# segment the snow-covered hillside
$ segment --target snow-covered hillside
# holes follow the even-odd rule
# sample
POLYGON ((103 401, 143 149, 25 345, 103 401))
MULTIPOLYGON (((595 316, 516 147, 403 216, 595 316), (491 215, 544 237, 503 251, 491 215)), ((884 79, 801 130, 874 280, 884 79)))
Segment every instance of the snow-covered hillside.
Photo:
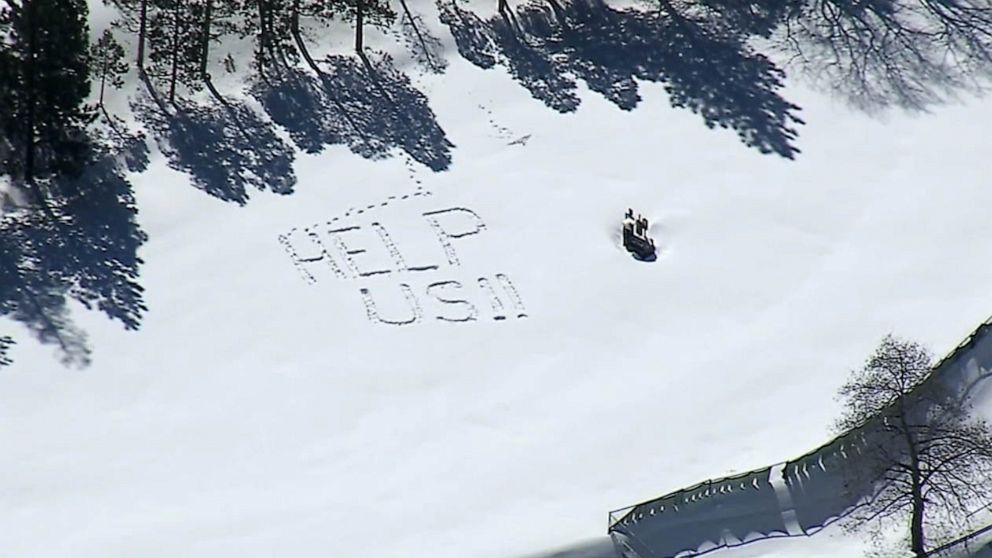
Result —
MULTIPOLYGON (((431 72, 388 33, 369 37, 391 106, 362 93, 360 61, 348 53, 347 39, 321 47, 341 56, 320 63, 343 83, 339 98, 362 119, 349 133, 323 107, 289 106, 304 95, 287 85, 282 95, 254 94, 232 76, 217 85, 261 131, 223 145, 216 127, 178 127, 139 114, 152 148, 148 168, 132 175, 144 242, 140 278, 148 310, 138 330, 127 332, 97 313, 74 307, 73 317, 88 336, 92 365, 70 369, 9 321, 2 326, 16 337, 12 366, 0 370, 0 557, 343 557, 518 558, 579 544, 579 552, 602 553, 608 511, 717 476, 779 462, 823 444, 838 409, 832 393, 887 332, 915 338, 944 354, 992 312, 992 232, 987 123, 992 121, 992 100, 969 98, 919 114, 892 112, 872 118, 792 79, 781 92, 801 117, 794 160, 747 147, 732 130, 709 129, 697 114, 673 107, 662 84, 633 79, 640 100, 627 111, 576 79, 572 112, 552 111, 501 63, 485 70, 463 56, 436 6, 414 4, 448 67, 431 72), (661 254, 656 262, 636 262, 619 245, 619 223, 628 206, 647 215, 661 254), (241 175, 244 189, 211 190, 212 178, 241 175)), ((862 543, 828 533, 812 538, 759 543, 722 554, 729 557, 854 555, 862 543)), ((136 82, 129 93, 149 104, 136 82)), ((480 2, 476 13, 491 14, 495 8, 480 2)))

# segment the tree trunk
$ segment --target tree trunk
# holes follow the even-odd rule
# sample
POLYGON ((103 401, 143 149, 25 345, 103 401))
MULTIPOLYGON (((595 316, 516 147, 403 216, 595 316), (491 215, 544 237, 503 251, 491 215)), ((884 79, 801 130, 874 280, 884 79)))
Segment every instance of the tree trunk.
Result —
POLYGON ((147 9, 147 0, 141 0, 140 4, 139 27, 139 32, 137 52, 137 65, 139 72, 143 73, 144 69, 144 61, 145 39, 146 31, 147 9))
POLYGON ((169 102, 174 103, 178 71, 179 47, 180 13, 180 2, 176 1, 174 5, 173 12, 173 29, 171 45, 171 70, 169 94, 169 102))
POLYGON ((267 0, 256 0, 259 21, 258 42, 258 53, 259 73, 265 78, 265 58, 267 54, 267 47, 268 37, 267 20, 265 2, 267 0))
POLYGON ((910 460, 911 494, 912 503, 911 512, 910 539, 911 550, 915 558, 926 558, 924 529, 925 501, 923 497, 922 474, 920 466, 919 448, 906 419, 906 412, 900 400, 899 421, 907 444, 907 448, 910 460))
POLYGON ((918 474, 914 474, 913 501, 913 505, 911 525, 911 550, 916 558, 926 558, 924 530, 924 502, 920 493, 920 487, 918 483, 918 474))
MULTIPOLYGON (((420 31, 415 22, 414 18, 407 5, 406 0, 400 0, 400 3, 421 45, 424 50, 424 55, 432 69, 435 68, 434 64, 425 41, 420 31)), ((501 0, 501 2, 505 2, 507 0, 501 0)))
POLYGON ((313 59, 307 48, 300 32, 299 23, 299 0, 294 0, 292 9, 291 20, 291 32, 299 50, 307 63, 320 79, 331 101, 341 112, 346 120, 355 132, 365 141, 366 141, 359 128, 347 109, 331 92, 328 83, 329 81, 313 59))
POLYGON ((207 0, 205 6, 202 28, 203 41, 201 47, 199 66, 199 73, 201 78, 214 98, 218 100, 223 105, 227 106, 227 103, 214 86, 207 70, 208 62, 209 49, 211 38, 212 10, 213 0, 207 0))
POLYGON ((101 52, 100 67, 100 91, 98 103, 98 107, 110 127, 118 136, 122 138, 124 137, 122 133, 118 128, 113 119, 107 110, 104 103, 105 86, 106 78, 108 72, 107 55, 105 50, 101 52))
POLYGON ((294 0, 292 5, 291 20, 291 33, 300 52, 311 69, 318 74, 322 73, 310 54, 300 33, 299 20, 300 15, 299 10, 300 0, 294 0))
POLYGON ((315 62, 306 45, 300 30, 300 0, 293 0, 290 25, 291 29, 291 34, 300 53, 304 58, 309 67, 318 75, 324 75, 315 62))
POLYGON ((287 56, 284 41, 276 39, 276 18, 283 15, 285 10, 285 5, 281 4, 274 7, 270 4, 267 13, 267 17, 269 44, 269 50, 273 60, 277 60, 281 63, 283 67, 289 67, 291 64, 287 56))
POLYGON ((364 0, 357 0, 356 11, 356 25, 355 48, 356 52, 363 53, 363 28, 364 6, 364 0))
POLYGON ((211 23, 212 15, 212 0, 207 0, 204 11, 204 18, 202 24, 202 42, 200 51, 199 72, 202 79, 209 82, 210 79, 207 73, 208 56, 210 40, 211 23))
POLYGON ((38 203, 47 210, 44 197, 35 179, 35 146, 37 95, 35 84, 36 78, 36 68, 35 59, 37 46, 34 16, 35 7, 33 2, 29 2, 24 5, 23 17, 28 21, 26 26, 28 47, 27 60, 25 65, 24 86, 26 91, 27 109, 25 116, 24 159, 23 179, 37 199, 38 203))
POLYGON ((104 99, 106 76, 108 71, 106 57, 107 57, 106 48, 101 51, 100 67, 100 75, 101 79, 100 84, 100 91, 98 105, 100 108, 104 108, 104 99))

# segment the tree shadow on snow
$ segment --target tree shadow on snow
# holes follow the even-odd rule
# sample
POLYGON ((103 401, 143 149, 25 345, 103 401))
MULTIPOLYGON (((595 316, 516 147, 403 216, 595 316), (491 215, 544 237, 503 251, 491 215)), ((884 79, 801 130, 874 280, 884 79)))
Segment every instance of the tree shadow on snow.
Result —
POLYGON ((256 82, 250 90, 275 123, 285 128, 298 148, 309 153, 319 153, 328 145, 346 145, 353 152, 371 160, 389 157, 396 148, 404 151, 413 159, 434 171, 446 170, 450 166, 452 144, 438 123, 425 95, 413 87, 408 77, 394 67, 392 59, 386 54, 359 57, 331 55, 319 65, 320 73, 316 75, 293 68, 285 67, 265 81, 256 82))
POLYGON ((154 89, 149 89, 153 100, 143 97, 135 102, 134 111, 138 118, 154 135, 161 151, 166 157, 170 168, 189 174, 193 186, 220 200, 244 205, 249 201, 249 188, 284 195, 292 193, 296 182, 293 166, 294 152, 275 132, 272 126, 244 104, 228 100, 222 105, 215 102, 205 105, 177 99, 171 110, 155 96, 154 89))
MULTIPOLYGON (((804 73, 813 83, 839 94, 857 108, 870 111, 894 106, 919 111, 954 98, 961 91, 981 92, 992 76, 992 10, 985 0, 788 0, 779 30, 774 37, 776 47, 790 58, 790 65, 804 73)), ((781 5, 781 0, 763 0, 762 4, 781 5)))
POLYGON ((747 146, 792 159, 799 151, 794 145, 799 108, 779 95, 785 72, 746 43, 747 35, 726 26, 710 24, 675 13, 648 12, 632 9, 613 9, 600 0, 551 1, 527 4, 513 12, 483 20, 448 0, 438 0, 442 22, 449 27, 461 55, 483 69, 504 64, 514 78, 549 107, 563 113, 578 109, 577 79, 623 110, 632 110, 639 104, 638 80, 663 83, 674 107, 689 109, 702 117, 706 126, 733 129, 747 146))
POLYGON ((425 72, 436 74, 441 74, 448 68, 448 62, 445 56, 443 43, 440 38, 431 34, 429 27, 425 24, 422 16, 407 9, 406 3, 400 2, 404 9, 400 21, 400 31, 394 35, 400 42, 404 43, 414 62, 425 72))
POLYGON ((581 103, 576 93, 577 84, 569 74, 566 61, 556 52, 551 39, 555 27, 549 19, 540 17, 541 12, 548 13, 549 8, 537 5, 530 5, 518 11, 518 16, 498 16, 485 20, 447 0, 439 0, 438 7, 442 23, 448 26, 453 36, 460 55, 479 67, 487 69, 500 64, 504 65, 513 77, 530 92, 532 96, 558 112, 574 112, 581 103), (516 23, 520 20, 524 20, 532 33, 527 33, 516 23))
MULTIPOLYGON (((21 323, 42 343, 55 346, 62 361, 67 365, 86 366, 91 354, 86 335, 71 319, 68 303, 73 300, 90 309, 96 309, 129 329, 138 329, 144 312, 143 290, 138 281, 141 260, 136 253, 147 237, 137 224, 135 201, 125 171, 142 171, 147 163, 147 150, 143 137, 120 135, 111 141, 93 142, 90 160, 78 176, 48 182, 44 185, 50 205, 48 213, 35 206, 22 206, 9 211, 0 220, 0 315, 21 323)), ((10 363, 4 353, 14 340, 0 338, 0 361, 10 363)))

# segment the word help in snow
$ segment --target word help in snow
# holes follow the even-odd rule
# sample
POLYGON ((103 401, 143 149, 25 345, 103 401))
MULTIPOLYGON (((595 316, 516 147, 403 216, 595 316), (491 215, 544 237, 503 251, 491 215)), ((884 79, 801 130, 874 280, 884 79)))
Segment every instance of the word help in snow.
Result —
POLYGON ((429 318, 446 323, 467 323, 486 318, 498 321, 527 318, 526 308, 513 282, 505 273, 478 274, 470 280, 443 275, 463 266, 459 251, 465 249, 466 240, 487 230, 485 223, 474 211, 460 206, 421 213, 418 224, 373 222, 338 226, 330 223, 292 230, 278 237, 293 264, 307 283, 316 284, 319 277, 332 277, 338 280, 360 283, 358 291, 370 321, 375 324, 402 326, 420 323, 429 318))

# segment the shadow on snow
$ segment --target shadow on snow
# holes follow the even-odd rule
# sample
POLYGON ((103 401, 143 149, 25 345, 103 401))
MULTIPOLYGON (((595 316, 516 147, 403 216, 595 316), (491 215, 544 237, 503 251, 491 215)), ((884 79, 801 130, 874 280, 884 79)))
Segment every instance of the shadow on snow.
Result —
POLYGON ((149 89, 153 102, 142 96, 133 107, 138 118, 153 134, 170 168, 189 174, 193 186, 220 200, 245 205, 249 198, 249 189, 271 192, 284 195, 292 193, 296 180, 293 166, 294 152, 274 131, 271 125, 244 104, 232 101, 202 105, 178 99, 171 110, 157 98, 154 89, 149 89))
POLYGON ((409 78, 394 67, 392 60, 387 54, 363 57, 330 55, 319 65, 320 73, 316 75, 293 68, 282 68, 278 75, 254 84, 250 90, 275 123, 285 128, 298 148, 309 153, 319 153, 328 145, 346 145, 352 152, 370 159, 385 159, 396 149, 402 150, 413 159, 434 171, 446 170, 450 166, 452 144, 438 124, 425 95, 412 86, 409 78))
MULTIPOLYGON (((88 365, 90 353, 85 333, 72 322, 68 305, 71 299, 91 309, 96 309, 130 329, 138 329, 145 309, 142 287, 137 282, 141 261, 136 252, 147 238, 136 222, 137 209, 125 170, 142 171, 147 163, 147 150, 143 137, 120 136, 104 142, 91 139, 92 151, 89 162, 78 176, 49 181, 44 186, 49 193, 50 215, 34 207, 17 208, 0 218, 0 315, 21 323, 42 343, 55 345, 64 364, 79 366, 88 365)), ((0 337, 0 364, 10 364, 6 352, 14 340, 0 337)))
POLYGON ((613 9, 600 0, 530 3, 514 12, 484 20, 446 0, 438 1, 442 22, 449 27, 461 55, 482 69, 501 64, 536 98, 560 113, 578 109, 577 79, 625 111, 634 109, 640 100, 637 80, 663 83, 673 106, 688 109, 701 116, 707 126, 734 129, 746 146, 792 159, 798 151, 794 144, 799 108, 779 95, 785 72, 746 43, 746 36, 716 25, 706 25, 676 13, 666 14, 629 9, 613 9))

